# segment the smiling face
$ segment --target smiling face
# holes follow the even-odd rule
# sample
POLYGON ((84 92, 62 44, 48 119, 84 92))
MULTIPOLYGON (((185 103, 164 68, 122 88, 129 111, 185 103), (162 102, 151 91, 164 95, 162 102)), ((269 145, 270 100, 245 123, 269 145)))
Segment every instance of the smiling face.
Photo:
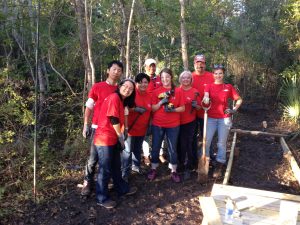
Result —
POLYGON ((182 86, 187 87, 191 86, 192 82, 192 77, 191 73, 183 73, 185 74, 181 75, 180 82, 182 86))
POLYGON ((156 69, 156 64, 152 63, 153 64, 147 65, 145 66, 145 70, 146 74, 150 76, 151 77, 155 75, 156 69))
POLYGON ((125 81, 120 87, 120 93, 123 98, 123 99, 130 96, 132 93, 134 89, 134 87, 133 83, 129 81, 125 81))
POLYGON ((145 92, 147 90, 149 82, 148 81, 146 78, 143 78, 140 82, 136 83, 137 89, 142 92, 145 92))
POLYGON ((167 88, 171 88, 172 81, 172 77, 169 73, 165 72, 162 72, 161 75, 161 81, 163 85, 163 87, 167 88))
POLYGON ((195 62, 194 65, 195 72, 200 75, 200 74, 204 73, 206 67, 206 63, 205 62, 197 61, 199 62, 195 62))
POLYGON ((215 69, 213 74, 214 76, 215 84, 222 84, 223 82, 224 75, 224 71, 221 69, 215 69))

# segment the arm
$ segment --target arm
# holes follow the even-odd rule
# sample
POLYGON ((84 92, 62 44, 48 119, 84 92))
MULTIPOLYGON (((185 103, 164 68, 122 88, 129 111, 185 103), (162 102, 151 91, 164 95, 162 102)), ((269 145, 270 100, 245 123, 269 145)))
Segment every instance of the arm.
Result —
POLYGON ((91 120, 91 117, 93 113, 94 101, 92 98, 89 98, 86 103, 86 106, 84 114, 84 124, 82 132, 83 137, 86 138, 88 136, 89 124, 91 120))
POLYGON ((236 102, 235 106, 233 108, 234 111, 237 111, 241 105, 242 103, 242 99, 243 98, 239 97, 236 102))

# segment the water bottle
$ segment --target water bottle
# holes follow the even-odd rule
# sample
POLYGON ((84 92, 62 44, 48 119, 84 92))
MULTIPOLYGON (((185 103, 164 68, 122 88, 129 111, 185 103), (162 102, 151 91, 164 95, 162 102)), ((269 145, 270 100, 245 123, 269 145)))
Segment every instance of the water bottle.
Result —
POLYGON ((226 201, 226 205, 225 218, 225 223, 232 224, 233 222, 233 217, 234 205, 232 199, 228 198, 226 201))

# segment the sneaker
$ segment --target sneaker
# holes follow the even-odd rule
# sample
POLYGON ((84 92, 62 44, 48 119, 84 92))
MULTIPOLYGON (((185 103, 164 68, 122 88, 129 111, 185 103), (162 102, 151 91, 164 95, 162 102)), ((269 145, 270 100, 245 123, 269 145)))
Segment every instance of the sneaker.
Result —
POLYGON ((161 156, 160 154, 159 159, 161 162, 162 164, 163 162, 163 164, 167 162, 167 161, 162 154, 161 156))
POLYGON ((149 166, 151 163, 149 156, 145 156, 144 159, 144 161, 145 165, 149 166))
POLYGON ((127 183, 129 183, 129 177, 127 176, 122 177, 122 179, 127 183))
POLYGON ((102 203, 98 202, 97 201, 97 205, 101 206, 107 209, 111 209, 116 207, 117 203, 114 201, 109 199, 109 200, 106 201, 102 203))
POLYGON ((129 191, 126 193, 125 192, 125 196, 128 196, 133 195, 137 192, 138 188, 134 186, 132 187, 131 187, 129 191))
POLYGON ((141 175, 145 174, 145 170, 144 172, 141 168, 134 166, 132 168, 132 172, 137 174, 141 175))
POLYGON ((213 178, 219 178, 222 174, 223 164, 218 162, 217 162, 215 167, 214 170, 213 174, 213 178))
POLYGON ((149 173, 148 174, 148 178, 151 182, 152 181, 156 178, 157 174, 156 170, 155 169, 151 169, 149 173))
POLYGON ((181 181, 180 177, 177 172, 172 172, 171 175, 171 179, 174 181, 172 182, 179 183, 181 181))
POLYGON ((86 196, 90 195, 91 191, 91 182, 88 182, 86 179, 83 184, 82 191, 81 189, 81 194, 82 196, 86 196))

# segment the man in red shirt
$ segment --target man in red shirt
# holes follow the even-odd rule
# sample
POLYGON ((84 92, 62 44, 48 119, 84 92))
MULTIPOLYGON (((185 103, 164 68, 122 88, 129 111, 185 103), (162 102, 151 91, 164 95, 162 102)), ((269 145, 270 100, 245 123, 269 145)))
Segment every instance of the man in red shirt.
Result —
MULTIPOLYGON (((214 78, 212 73, 205 70, 206 68, 206 59, 204 55, 203 54, 199 54, 194 57, 194 67, 195 71, 192 73, 193 81, 192 87, 196 88, 199 92, 199 99, 203 99, 204 93, 204 89, 206 85, 206 84, 210 84, 214 82, 214 78)), ((201 109, 197 111, 197 123, 194 135, 193 142, 193 147, 194 159, 197 159, 197 142, 198 144, 197 136, 200 128, 200 132, 202 136, 203 132, 204 119, 204 113, 203 109, 201 109)), ((196 161, 193 163, 195 167, 197 166, 197 162, 196 161)))
POLYGON ((94 134, 98 126, 98 121, 100 109, 104 99, 112 93, 117 89, 117 84, 123 72, 123 65, 120 61, 114 60, 108 64, 107 73, 107 77, 106 81, 95 83, 92 87, 88 95, 88 99, 86 103, 86 107, 84 117, 84 125, 82 134, 84 138, 87 138, 87 134, 89 130, 89 124, 92 116, 92 123, 91 127, 92 129, 90 137, 91 143, 90 154, 87 163, 85 167, 85 174, 83 187, 80 195, 89 195, 91 191, 91 184, 94 180, 95 167, 98 161, 98 157, 97 152, 95 149, 95 145, 93 144, 94 134))

